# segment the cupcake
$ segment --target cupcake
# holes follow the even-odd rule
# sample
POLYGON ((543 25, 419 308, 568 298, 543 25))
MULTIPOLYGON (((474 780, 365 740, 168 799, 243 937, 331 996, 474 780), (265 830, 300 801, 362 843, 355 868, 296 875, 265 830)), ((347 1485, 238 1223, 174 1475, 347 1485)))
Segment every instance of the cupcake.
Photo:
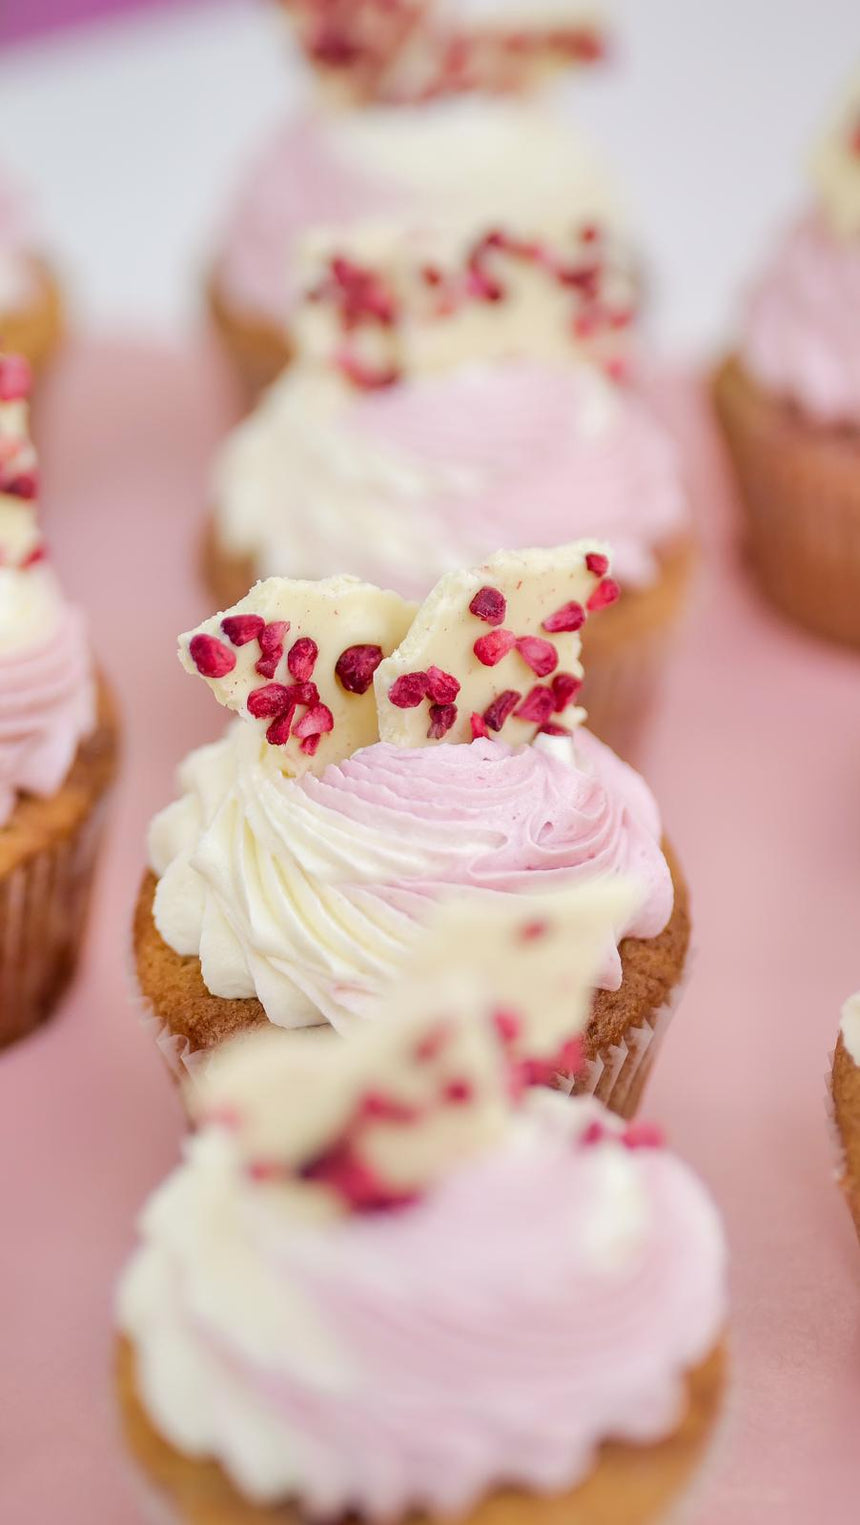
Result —
POLYGON ((395 982, 432 904, 460 892, 479 900, 501 895, 522 898, 604 874, 632 874, 643 894, 606 951, 586 1037, 587 1071, 576 1082, 628 1116, 633 1113, 680 986, 689 938, 687 892, 674 855, 662 841, 658 810, 642 779, 582 727, 580 629, 618 596, 604 547, 589 541, 548 551, 502 552, 473 571, 447 573, 418 610, 397 595, 345 576, 313 583, 272 578, 180 641, 180 658, 238 718, 219 741, 189 756, 180 773, 180 798, 155 820, 133 928, 137 973, 144 1004, 173 1048, 187 1056, 208 1052, 240 1031, 270 1022, 291 1031, 323 1023, 345 1031, 395 982))
POLYGON ((849 99, 826 136, 814 160, 815 202, 786 232, 749 301, 737 353, 725 362, 715 380, 716 404, 738 480, 751 561, 764 592, 787 616, 818 634, 850 646, 860 646, 860 76, 849 99))
POLYGON ((205 567, 212 596, 224 607, 238 601, 251 581, 277 573, 306 578, 323 577, 333 564, 354 575, 419 600, 446 571, 481 560, 500 545, 555 544, 585 533, 609 540, 622 598, 583 631, 587 679, 582 694, 591 729, 624 756, 634 751, 650 713, 688 584, 693 552, 689 507, 675 444, 635 392, 612 385, 595 366, 522 358, 409 376, 388 389, 359 389, 323 369, 298 365, 286 373, 226 443, 216 469, 214 509, 205 544, 205 567))
POLYGON ((833 1062, 832 1079, 832 1099, 834 1116, 842 1152, 841 1185, 859 1236, 860 1232, 860 993, 849 999, 843 1008, 839 1036, 833 1062))
POLYGON ((654 1522, 677 1501, 702 1459, 721 1407, 726 1316, 725 1249, 716 1209, 691 1173, 665 1149, 655 1128, 619 1122, 591 1098, 570 1098, 529 1085, 522 1057, 558 1042, 558 989, 569 1003, 561 1025, 584 1018, 603 937, 612 935, 620 904, 593 882, 579 891, 573 938, 568 910, 549 918, 552 953, 521 973, 546 931, 495 902, 509 945, 485 922, 464 984, 405 976, 402 1004, 333 1045, 317 1032, 294 1048, 270 1030, 227 1044, 190 1089, 190 1108, 198 1129, 186 1142, 184 1161, 150 1202, 139 1223, 140 1242, 119 1288, 117 1382, 126 1438, 159 1518, 209 1525, 310 1519, 564 1519, 573 1525, 654 1522), (475 999, 498 953, 516 988, 506 991, 504 977, 475 999))
POLYGON ((334 0, 281 0, 299 42, 326 93, 341 103, 360 105, 373 101, 412 103, 465 92, 509 93, 530 89, 550 74, 604 58, 608 40, 594 8, 578 0, 334 0))
POLYGON ((62 305, 59 289, 50 267, 40 253, 21 196, 5 177, 0 177, 0 335, 5 348, 26 358, 35 374, 42 370, 54 352, 62 333, 62 305))
POLYGON ((117 739, 113 707, 106 686, 95 671, 81 612, 65 601, 46 554, 37 520, 38 468, 28 429, 29 367, 23 357, 0 357, 0 950, 0 1048, 23 1036, 51 1015, 76 969, 84 930, 107 793, 115 772, 117 739))
POLYGON ((324 234, 345 275, 347 257, 393 227, 409 231, 443 230, 466 259, 488 233, 500 227, 513 227, 532 239, 564 225, 622 236, 620 213, 605 165, 558 113, 529 102, 470 99, 415 107, 377 108, 345 115, 305 114, 286 123, 250 169, 221 238, 208 289, 210 314, 223 348, 249 402, 274 379, 294 353, 294 312, 304 292, 308 236, 324 234))

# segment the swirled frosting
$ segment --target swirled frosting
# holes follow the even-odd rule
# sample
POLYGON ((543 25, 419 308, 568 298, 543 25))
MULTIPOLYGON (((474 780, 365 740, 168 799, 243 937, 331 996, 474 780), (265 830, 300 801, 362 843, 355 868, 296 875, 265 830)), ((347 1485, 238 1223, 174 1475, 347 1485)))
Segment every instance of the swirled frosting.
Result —
POLYGON ((90 651, 82 612, 66 603, 52 572, 44 567, 21 570, 0 566, 0 826, 10 818, 19 792, 45 797, 55 793, 65 778, 81 741, 95 726, 95 693, 90 651))
POLYGON ((142 1243, 120 1286, 118 1320, 134 1346, 139 1397, 159 1430, 186 1456, 219 1459, 245 1497, 263 1503, 292 1499, 313 1517, 395 1518, 415 1509, 457 1515, 505 1483, 543 1492, 572 1489, 587 1476, 601 1442, 610 1438, 647 1446, 674 1431, 684 1413, 684 1375, 716 1346, 725 1317, 724 1246, 714 1206, 689 1171, 663 1149, 625 1149, 598 1104, 533 1092, 497 1149, 462 1163, 421 1202, 398 1212, 300 1225, 283 1208, 276 1189, 255 1187, 240 1165, 229 1133, 210 1128, 189 1140, 185 1162, 151 1201, 140 1223, 142 1243), (603 1140, 586 1148, 576 1140, 597 1127, 603 1140))
MULTIPOLYGON (((617 934, 648 938, 662 932, 672 912, 673 883, 660 846, 659 812, 643 780, 594 737, 579 730, 575 739, 547 738, 515 750, 496 740, 409 750, 378 742, 319 775, 288 778, 251 728, 239 721, 217 743, 191 754, 180 771, 181 797, 152 822, 149 859, 159 880, 153 910, 158 931, 177 954, 200 957, 204 981, 213 995, 234 998, 257 996, 271 1021, 290 1029, 326 1021, 341 1029, 368 1008, 393 977, 419 927, 423 907, 445 892, 524 894, 552 889, 583 875, 626 872, 643 888, 642 904, 617 934)), ((600 983, 618 989, 622 972, 617 948, 610 948, 600 983)))
POLYGON ((648 586, 658 574, 657 552, 687 524, 687 505, 675 446, 641 401, 613 387, 593 368, 513 362, 412 378, 384 391, 360 393, 308 367, 290 369, 225 445, 216 474, 216 519, 219 542, 229 553, 252 558, 258 576, 323 577, 332 563, 369 581, 418 599, 447 571, 482 559, 500 546, 556 545, 588 534, 612 543, 614 574, 628 587, 648 586))
POLYGON ((774 394, 796 404, 812 421, 824 425, 860 424, 860 238, 840 238, 816 212, 804 217, 788 231, 753 292, 747 308, 741 339, 742 359, 752 375, 774 394))
POLYGON ((462 100, 411 107, 377 108, 345 115, 303 117, 286 123, 252 168, 225 232, 216 274, 223 294, 238 310, 281 326, 298 294, 297 250, 304 235, 311 229, 355 229, 385 221, 463 224, 479 232, 502 221, 536 232, 558 222, 559 206, 569 208, 571 216, 619 223, 618 207, 607 173, 594 151, 563 121, 544 109, 524 103, 462 100))

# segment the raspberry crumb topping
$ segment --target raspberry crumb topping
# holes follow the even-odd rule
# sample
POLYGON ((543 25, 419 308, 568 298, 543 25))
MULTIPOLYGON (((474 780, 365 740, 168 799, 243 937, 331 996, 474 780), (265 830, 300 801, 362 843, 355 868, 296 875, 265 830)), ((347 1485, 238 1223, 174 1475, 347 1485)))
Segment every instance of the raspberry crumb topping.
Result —
POLYGON ((383 651, 378 645, 370 644, 349 646, 339 657, 335 669, 336 675, 342 687, 348 692, 361 695, 367 692, 372 685, 374 673, 383 659, 383 651))
POLYGON ((201 675, 208 678, 221 678, 232 672, 236 665, 236 656, 224 643, 211 635, 199 634, 192 638, 189 649, 191 657, 201 675))
POLYGON ((560 608, 542 621, 542 628, 549 633, 577 632, 585 622, 586 616, 586 611, 581 604, 575 601, 571 601, 560 608))
POLYGON ((234 646, 241 647, 254 640, 258 640, 265 627, 265 622, 260 616, 254 615, 226 616, 221 623, 222 631, 234 646))
POLYGON ((507 607, 506 599, 500 591, 488 586, 481 589, 476 593, 469 606, 470 612, 476 617, 493 626, 498 626, 502 624, 505 618, 507 607))
POLYGON ((620 588, 617 582, 609 577, 604 577, 591 595, 588 601, 588 611, 594 612, 604 609, 616 602, 620 596, 620 588))
POLYGON ((488 667, 492 667, 498 664, 514 647, 517 643, 517 638, 512 632, 504 629, 499 629, 476 639, 473 649, 475 655, 482 664, 488 667))

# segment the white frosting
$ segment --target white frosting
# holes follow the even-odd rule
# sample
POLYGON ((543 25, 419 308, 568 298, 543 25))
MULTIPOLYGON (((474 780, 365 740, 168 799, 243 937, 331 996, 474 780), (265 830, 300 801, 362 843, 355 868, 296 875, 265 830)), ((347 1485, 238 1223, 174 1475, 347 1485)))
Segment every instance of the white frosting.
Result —
POLYGON ((257 576, 322 577, 332 565, 417 599, 444 573, 479 561, 503 545, 560 544, 583 535, 601 536, 613 545, 613 572, 625 587, 647 587, 658 575, 657 551, 687 524, 688 508, 675 445, 641 402, 614 387, 592 368, 519 362, 494 366, 471 365, 454 375, 416 377, 384 392, 357 393, 333 376, 301 365, 288 371, 224 445, 215 473, 215 515, 219 542, 230 555, 252 558, 257 576))
POLYGON ((841 1030, 844 1046, 855 1064, 860 1064, 860 992, 847 999, 842 1009, 841 1020, 841 1030))
POLYGON ((715 1346, 725 1314, 724 1247, 715 1209, 686 1168, 662 1150, 627 1151, 614 1137, 616 1125, 596 1104, 533 1092, 492 1151, 462 1161, 424 1200, 397 1213, 350 1215, 316 1225, 296 1219, 287 1191, 253 1185, 230 1133, 206 1128, 187 1142, 185 1162, 151 1201, 139 1223, 142 1242, 119 1288, 118 1322, 134 1345, 137 1393, 161 1433, 188 1458, 217 1457, 245 1498, 259 1503, 295 1500, 310 1517, 333 1518, 355 1509, 368 1519, 395 1518, 417 1509, 443 1516, 467 1511, 483 1494, 506 1482, 543 1492, 564 1492, 588 1474, 602 1439, 648 1444, 673 1431, 683 1411, 683 1375, 715 1346), (577 1148, 574 1138, 599 1119, 606 1141, 590 1149, 577 1148))

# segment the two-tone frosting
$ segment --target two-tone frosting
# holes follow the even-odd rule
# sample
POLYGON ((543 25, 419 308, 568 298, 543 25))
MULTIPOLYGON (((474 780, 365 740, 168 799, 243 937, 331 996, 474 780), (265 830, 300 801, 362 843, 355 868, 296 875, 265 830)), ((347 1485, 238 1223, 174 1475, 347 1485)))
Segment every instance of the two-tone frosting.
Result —
MULTIPOLYGON (((159 933, 177 953, 198 957, 209 992, 228 998, 257 997, 275 1024, 294 1028, 326 1021, 341 1029, 363 1014, 391 981, 435 899, 454 893, 528 895, 601 874, 628 874, 642 890, 642 903, 616 930, 616 936, 654 937, 672 915, 673 893, 656 804, 641 778, 594 737, 580 730, 575 738, 544 738, 531 746, 513 748, 496 739, 416 750, 377 742, 317 776, 286 777, 275 752, 240 722, 222 740, 189 756, 180 772, 181 797, 153 821, 149 855, 158 880, 154 912, 159 933)), ((622 973, 616 946, 607 947, 599 984, 618 989, 622 973)))
POLYGON ((741 338, 741 355, 751 374, 775 395, 793 403, 814 423, 826 426, 860 426, 860 84, 855 86, 819 146, 813 161, 814 207, 789 228, 749 297, 741 338))
POLYGON ((270 1175, 250 1172, 229 1129, 207 1126, 186 1145, 185 1162, 152 1200, 140 1223, 141 1245, 121 1285, 117 1319, 134 1347, 137 1394, 158 1430, 188 1458, 217 1458, 243 1496, 260 1504, 291 1500, 314 1519, 358 1513, 367 1518, 399 1518, 414 1510, 459 1515, 499 1486, 563 1493, 586 1479, 606 1438, 645 1446, 669 1436, 684 1415, 686 1373, 715 1348, 725 1317, 725 1252, 716 1210, 690 1171, 661 1147, 635 1147, 648 1136, 624 1129, 593 1103, 532 1091, 493 1146, 463 1157, 424 1197, 397 1210, 300 1219, 270 1175))
POLYGON ((531 238, 558 224, 560 208, 572 220, 620 227, 619 201, 600 157, 561 118, 545 108, 523 103, 466 100, 391 110, 376 108, 356 115, 303 117, 288 122, 265 150, 245 182, 225 234, 217 270, 219 287, 233 307, 278 326, 285 325, 303 288, 303 242, 312 230, 324 230, 349 242, 380 226, 451 229, 477 236, 501 224, 531 238))
POLYGON ((92 731, 95 723, 95 690, 91 657, 82 613, 67 603, 48 563, 37 520, 38 468, 28 429, 27 402, 30 380, 27 363, 14 357, 0 357, 0 826, 9 820, 20 793, 48 796, 56 792, 66 776, 82 739, 92 731))
POLYGON ((410 377, 389 390, 362 392, 308 366, 290 369, 225 445, 216 472, 215 519, 219 543, 228 554, 250 559, 259 575, 323 576, 331 564, 412 597, 421 597, 443 572, 479 559, 500 545, 555 544, 588 532, 612 543, 614 571, 624 587, 646 587, 659 575, 659 552, 688 527, 688 508, 675 444, 641 400, 614 387, 592 368, 523 360, 491 365, 474 364, 451 373, 410 377))
POLYGON ((445 574, 417 609, 396 594, 346 576, 316 582, 273 578, 257 584, 241 602, 179 638, 179 659, 238 720, 221 741, 190 756, 180 774, 181 798, 154 820, 149 857, 157 879, 153 918, 162 937, 179 955, 199 958, 205 985, 217 997, 257 997, 272 1022, 282 1026, 345 1025, 379 998, 436 901, 458 894, 520 898, 601 876, 630 876, 640 894, 635 908, 621 919, 605 955, 600 983, 616 989, 622 978, 617 945, 624 936, 655 937, 669 923, 674 895, 655 803, 641 778, 581 728, 581 631, 619 596, 605 545, 582 540, 545 549, 499 552, 478 566, 445 574))

